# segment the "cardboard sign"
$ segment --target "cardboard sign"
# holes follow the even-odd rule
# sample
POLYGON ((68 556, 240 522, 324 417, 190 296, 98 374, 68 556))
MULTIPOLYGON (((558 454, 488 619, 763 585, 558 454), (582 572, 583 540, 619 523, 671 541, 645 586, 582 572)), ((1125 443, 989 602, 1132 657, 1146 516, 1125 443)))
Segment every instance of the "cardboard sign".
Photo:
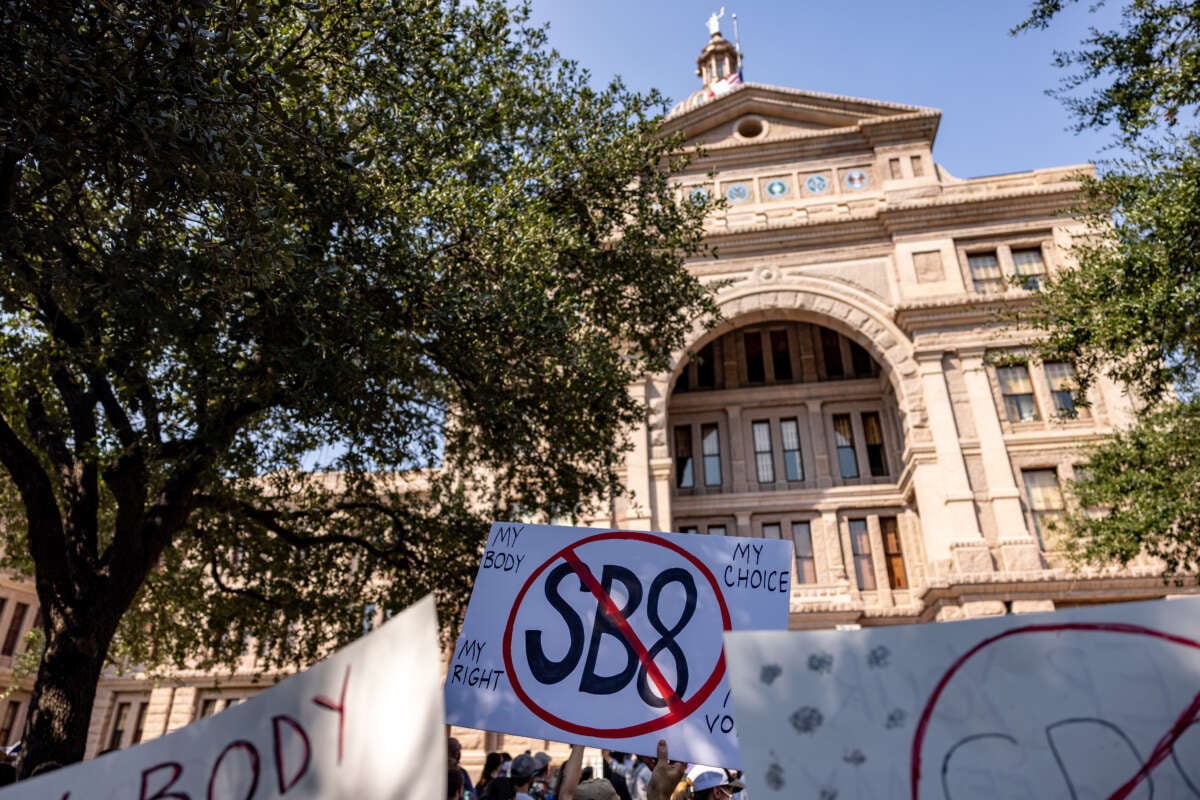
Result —
POLYGON ((725 638, 747 782, 753 798, 910 798, 914 800, 1012 800, 1039 797, 1181 799, 1200 795, 1200 597, 980 620, 847 631, 729 633, 725 638))
POLYGON ((451 724, 653 755, 658 738, 667 738, 672 757, 733 767, 738 764, 734 717, 728 693, 721 636, 727 630, 787 628, 792 543, 782 541, 496 523, 492 528, 458 643, 449 666, 445 688, 447 719, 451 724))
POLYGON ((366 636, 305 671, 217 715, 193 723, 170 735, 16 784, 0 792, 4 799, 112 800, 242 800, 285 797, 289 800, 324 798, 408 798, 416 800, 445 797, 447 775, 443 713, 438 687, 440 676, 436 613, 431 595, 366 636))

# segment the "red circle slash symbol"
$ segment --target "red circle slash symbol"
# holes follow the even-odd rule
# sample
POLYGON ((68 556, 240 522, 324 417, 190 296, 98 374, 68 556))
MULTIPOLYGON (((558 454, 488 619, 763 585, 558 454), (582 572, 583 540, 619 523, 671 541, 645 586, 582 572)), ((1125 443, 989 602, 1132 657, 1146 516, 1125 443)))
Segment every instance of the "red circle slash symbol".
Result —
POLYGON ((618 541, 631 543, 622 559, 630 563, 654 561, 637 555, 637 549, 646 547, 663 548, 683 558, 701 580, 701 586, 707 583, 720 614, 721 632, 731 630, 731 616, 717 580, 705 564, 690 552, 670 541, 650 533, 626 531, 615 531, 595 535, 573 543, 558 551, 531 573, 516 597, 505 628, 503 640, 503 656, 513 690, 523 703, 540 719, 569 733, 610 738, 629 738, 664 729, 687 717, 699 708, 715 691, 725 674, 724 652, 719 649, 714 668, 697 690, 687 697, 683 680, 676 679, 681 691, 676 690, 657 664, 651 648, 645 646, 622 610, 578 554, 579 548, 592 543, 618 541), (517 618, 530 589, 545 572, 547 583, 557 573, 565 571, 566 567, 549 570, 552 565, 565 563, 597 601, 597 626, 603 614, 606 623, 634 654, 648 682, 652 682, 666 707, 666 713, 643 721, 612 727, 602 727, 569 720, 549 710, 533 698, 522 683, 514 658, 513 641, 517 618))

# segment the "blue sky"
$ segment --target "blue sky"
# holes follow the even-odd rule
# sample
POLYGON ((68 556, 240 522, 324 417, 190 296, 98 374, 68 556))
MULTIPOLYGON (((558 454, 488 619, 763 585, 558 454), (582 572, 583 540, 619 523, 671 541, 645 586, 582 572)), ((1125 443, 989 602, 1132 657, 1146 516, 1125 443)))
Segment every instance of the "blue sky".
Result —
MULTIPOLYGON (((933 156, 955 176, 968 177, 1089 162, 1106 157, 1107 134, 1092 132, 1076 134, 1069 130, 1072 120, 1058 101, 1045 95, 1046 90, 1056 87, 1063 73, 1052 65, 1054 50, 1075 49, 1090 24, 1112 23, 1116 10, 1105 8, 1103 17, 1088 15, 1089 0, 1074 5, 1048 30, 1012 36, 1007 32, 1026 16, 1031 0, 735 0, 727 3, 720 29, 732 41, 732 13, 738 14, 746 81, 934 107, 944 112, 933 156)), ((657 88, 676 101, 700 87, 694 61, 707 40, 706 19, 722 5, 716 0, 532 0, 536 19, 549 22, 551 45, 588 68, 599 83, 619 73, 632 88, 657 88)))

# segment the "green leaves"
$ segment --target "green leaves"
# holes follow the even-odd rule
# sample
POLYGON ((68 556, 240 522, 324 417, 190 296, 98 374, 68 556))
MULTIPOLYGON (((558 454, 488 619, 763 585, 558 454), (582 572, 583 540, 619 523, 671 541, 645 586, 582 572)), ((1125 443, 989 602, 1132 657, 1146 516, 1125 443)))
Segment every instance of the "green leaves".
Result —
POLYGON ((714 303, 683 262, 702 248, 702 209, 679 203, 661 166, 674 160, 676 142, 657 136, 661 98, 634 94, 618 82, 596 91, 583 70, 547 49, 544 31, 529 27, 529 9, 491 0, 463 5, 426 0, 145 4, 56 4, 5 1, 0 89, 7 113, 0 121, 0 344, 0 461, 14 481, 9 518, 24 517, 25 547, 6 551, 35 565, 53 639, 83 607, 125 616, 117 641, 120 655, 146 662, 237 658, 244 638, 270 640, 261 664, 302 660, 361 631, 363 602, 394 609, 432 589, 439 594, 448 626, 467 594, 474 556, 488 518, 519 507, 529 515, 577 515, 611 489, 610 470, 626 431, 643 413, 627 386, 648 370, 661 368, 695 319, 713 313, 714 303))

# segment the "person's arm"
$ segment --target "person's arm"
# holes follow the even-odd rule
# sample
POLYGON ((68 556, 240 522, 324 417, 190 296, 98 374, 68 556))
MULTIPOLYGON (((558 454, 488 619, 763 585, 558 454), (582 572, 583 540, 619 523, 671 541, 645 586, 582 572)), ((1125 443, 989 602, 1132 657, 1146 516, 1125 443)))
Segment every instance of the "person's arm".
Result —
POLYGON ((557 796, 558 800, 573 800, 574 792, 579 785, 582 772, 582 764, 584 747, 580 745, 572 745, 571 754, 563 766, 561 772, 562 778, 559 792, 557 796))
POLYGON ((660 739, 657 746, 657 761, 654 769, 651 774, 646 791, 646 800, 670 800, 677 786, 682 779, 686 771, 686 763, 669 760, 666 740, 660 739))

